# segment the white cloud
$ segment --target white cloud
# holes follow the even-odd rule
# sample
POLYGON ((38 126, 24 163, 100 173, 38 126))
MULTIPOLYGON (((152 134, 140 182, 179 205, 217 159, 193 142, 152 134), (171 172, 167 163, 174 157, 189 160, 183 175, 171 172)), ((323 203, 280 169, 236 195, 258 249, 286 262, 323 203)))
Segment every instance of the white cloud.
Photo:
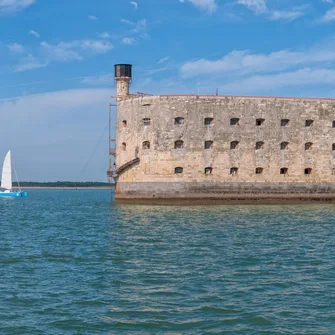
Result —
POLYGON ((163 58, 158 61, 157 64, 161 64, 169 60, 170 58, 170 56, 167 56, 163 58))
POLYGON ((25 52, 25 51, 24 47, 20 44, 16 43, 12 43, 7 46, 9 50, 12 54, 19 54, 25 52))
POLYGON ((271 20, 281 20, 292 21, 296 19, 305 15, 305 9, 308 7, 304 6, 303 7, 295 8, 289 11, 282 11, 274 10, 271 14, 269 18, 271 20))
POLYGON ((224 91, 229 92, 250 93, 253 92, 264 92, 269 90, 302 85, 302 86, 309 85, 333 85, 335 78, 335 70, 325 69, 318 69, 304 68, 296 71, 265 75, 258 75, 228 83, 220 88, 224 91))
POLYGON ((34 30, 30 30, 28 33, 28 34, 33 36, 37 38, 40 38, 40 34, 34 30))
POLYGON ((326 3, 333 4, 333 0, 322 0, 322 2, 326 3))
MULTIPOLYGON (((38 181, 77 180, 79 176, 78 171, 83 168, 106 126, 106 117, 108 117, 108 104, 113 93, 112 89, 75 89, 71 90, 24 96, 0 101, 0 123, 2 127, 2 135, 7 141, 0 141, 0 157, 3 157, 9 146, 12 150, 15 161, 15 166, 21 181, 34 180, 38 181), (12 127, 8 126, 15 124, 15 132, 12 131, 12 127)), ((90 164, 82 177, 85 180, 106 180, 106 172, 108 152, 108 132, 105 132, 104 138, 100 144, 94 157, 94 164, 90 164)))
POLYGON ((99 33, 99 37, 105 39, 109 39, 111 37, 109 33, 108 32, 104 32, 100 34, 99 33))
POLYGON ((324 16, 322 17, 322 21, 325 22, 330 22, 335 20, 335 8, 331 8, 333 9, 328 10, 324 16))
POLYGON ((40 61, 36 59, 33 55, 29 54, 21 59, 19 62, 19 64, 15 66, 14 71, 17 72, 23 72, 23 71, 36 69, 45 67, 49 64, 45 61, 40 61))
POLYGON ((97 20, 97 17, 92 15, 89 15, 88 18, 90 20, 97 20))
POLYGON ((276 72, 297 66, 329 62, 335 62, 335 49, 331 47, 316 47, 312 49, 304 51, 296 51, 282 50, 266 54, 259 54, 248 51, 232 51, 220 59, 216 60, 201 59, 187 62, 181 67, 181 74, 185 77, 192 77, 202 75, 216 75, 234 72, 241 75, 249 73, 266 72, 276 72))
POLYGON ((256 13, 259 14, 267 12, 267 9, 266 0, 238 0, 237 3, 245 6, 256 13))
POLYGON ((121 22, 124 23, 131 25, 135 25, 137 24, 133 22, 126 19, 120 19, 121 22))
POLYGON ((131 45, 135 43, 135 39, 131 37, 124 37, 121 42, 123 43, 121 44, 130 45, 131 45))
POLYGON ((134 1, 131 1, 130 4, 133 5, 135 9, 138 9, 138 3, 134 1))
POLYGON ((111 74, 105 74, 97 76, 90 76, 86 77, 81 81, 83 84, 101 86, 106 85, 110 85, 114 83, 114 74, 110 73, 111 74))
MULTIPOLYGON (((202 10, 206 11, 210 13, 215 11, 217 8, 216 0, 186 0, 189 2, 199 9, 202 10)), ((182 0, 179 0, 179 2, 183 3, 186 1, 182 0)))
POLYGON ((15 12, 22 10, 34 4, 35 2, 35 0, 0 0, 0 12, 6 13, 15 12))

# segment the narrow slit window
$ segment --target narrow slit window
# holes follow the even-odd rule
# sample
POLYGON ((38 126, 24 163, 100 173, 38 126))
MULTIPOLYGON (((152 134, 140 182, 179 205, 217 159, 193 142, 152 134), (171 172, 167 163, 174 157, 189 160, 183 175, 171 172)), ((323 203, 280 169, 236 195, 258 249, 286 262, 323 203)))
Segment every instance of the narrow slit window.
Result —
POLYGON ((230 170, 230 174, 233 175, 237 175, 238 172, 238 168, 236 167, 232 167, 230 170))
POLYGON ((175 125, 183 125, 184 123, 184 118, 182 117, 178 117, 176 118, 175 119, 175 125))
POLYGON ((123 128, 126 128, 127 126, 127 121, 125 120, 123 120, 122 123, 123 128))
POLYGON ((145 150, 149 150, 150 148, 150 142, 148 141, 144 141, 142 144, 142 149, 145 150))
POLYGON ((204 123, 207 127, 208 126, 212 124, 214 119, 212 118, 206 118, 204 119, 204 123))
POLYGON ((261 119, 256 119, 256 126, 260 126, 264 123, 265 119, 259 118, 261 119))
POLYGON ((183 168, 181 167, 176 167, 175 170, 175 174, 179 174, 183 173, 183 168))
POLYGON ((177 149, 182 149, 184 146, 184 142, 181 140, 177 140, 179 141, 175 141, 175 145, 174 148, 177 149))
POLYGON ((335 175, 335 168, 332 168, 332 175, 335 175))
POLYGON ((211 149, 213 146, 213 141, 206 141, 205 144, 205 149, 211 149))
POLYGON ((313 174, 312 173, 312 169, 311 168, 307 168, 304 170, 304 174, 307 175, 313 174))
POLYGON ((285 175, 288 173, 288 168, 281 168, 280 170, 280 174, 285 175))
POLYGON ((205 170, 205 175, 209 175, 212 174, 212 169, 213 171, 212 167, 206 167, 205 170))
POLYGON ((258 174, 262 174, 263 172, 263 168, 261 167, 257 167, 255 173, 258 174))
POLYGON ((290 119, 282 119, 281 122, 281 126, 284 127, 288 126, 290 121, 288 120, 290 119))
POLYGON ((289 143, 287 142, 282 142, 280 145, 280 149, 283 150, 288 150, 289 146, 289 143))
POLYGON ((241 119, 237 118, 231 118, 230 123, 230 125, 234 126, 239 125, 239 120, 241 119))
POLYGON ((143 125, 145 126, 149 126, 151 123, 151 119, 149 118, 144 118, 143 121, 143 125))
POLYGON ((332 128, 335 128, 335 121, 332 121, 332 128))
POLYGON ((313 143, 312 142, 309 142, 305 143, 305 149, 306 151, 310 151, 312 149, 313 143))
POLYGON ((332 151, 335 151, 335 143, 333 143, 332 146, 332 151))
POLYGON ((126 148, 127 146, 125 142, 123 142, 121 146, 122 150, 125 151, 126 151, 126 148))
POLYGON ((307 127, 311 127, 313 125, 314 121, 315 120, 306 120, 305 123, 306 128, 307 127))
POLYGON ((231 150, 238 149, 239 145, 239 142, 238 141, 234 141, 230 143, 230 148, 231 150))
POLYGON ((260 141, 259 141, 257 142, 256 143, 256 150, 260 150, 264 149, 264 142, 260 141))

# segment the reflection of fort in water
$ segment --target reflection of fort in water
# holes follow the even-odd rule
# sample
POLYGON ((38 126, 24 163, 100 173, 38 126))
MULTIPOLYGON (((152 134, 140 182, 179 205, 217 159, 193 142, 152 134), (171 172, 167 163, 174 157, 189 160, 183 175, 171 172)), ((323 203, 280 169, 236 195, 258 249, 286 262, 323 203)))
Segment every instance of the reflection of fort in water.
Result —
POLYGON ((289 196, 295 198, 335 198, 335 99, 325 99, 264 97, 251 97, 184 95, 166 95, 154 96, 129 94, 129 86, 131 79, 131 65, 115 65, 115 75, 118 96, 116 143, 116 201, 130 199, 200 199, 204 198, 217 199, 243 199, 278 198, 285 199, 289 196))

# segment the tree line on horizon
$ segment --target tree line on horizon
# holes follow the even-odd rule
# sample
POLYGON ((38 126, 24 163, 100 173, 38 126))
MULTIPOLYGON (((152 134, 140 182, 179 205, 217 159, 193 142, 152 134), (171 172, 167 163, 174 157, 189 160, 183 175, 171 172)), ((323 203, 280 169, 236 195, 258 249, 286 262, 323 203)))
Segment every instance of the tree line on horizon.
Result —
MULTIPOLYGON (((75 182, 67 181, 47 182, 37 182, 30 181, 26 182, 20 182, 19 185, 23 187, 110 187, 112 184, 105 182, 93 182, 89 181, 85 182, 75 182)), ((13 182, 13 187, 18 187, 18 183, 17 182, 13 182)))

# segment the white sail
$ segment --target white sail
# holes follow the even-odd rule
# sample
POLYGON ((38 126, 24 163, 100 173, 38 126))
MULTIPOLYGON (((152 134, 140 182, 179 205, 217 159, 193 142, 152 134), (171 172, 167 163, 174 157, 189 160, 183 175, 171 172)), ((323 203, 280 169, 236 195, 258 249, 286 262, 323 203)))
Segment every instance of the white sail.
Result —
POLYGON ((11 157, 11 153, 9 150, 5 158, 3 166, 1 183, 1 187, 5 189, 10 190, 12 189, 12 172, 11 157))

